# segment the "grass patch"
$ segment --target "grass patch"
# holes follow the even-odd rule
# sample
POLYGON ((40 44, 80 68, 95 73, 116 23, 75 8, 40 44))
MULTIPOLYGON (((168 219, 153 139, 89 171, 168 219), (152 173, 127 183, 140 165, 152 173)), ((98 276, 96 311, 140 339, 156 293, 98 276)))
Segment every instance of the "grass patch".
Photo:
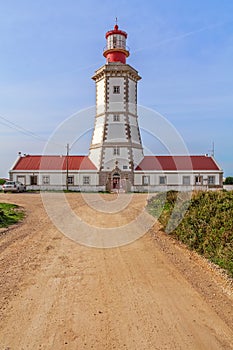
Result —
POLYGON ((22 208, 16 205, 12 204, 4 203, 0 203, 0 228, 7 227, 11 225, 15 224, 22 220, 24 218, 25 214, 22 208))
MULTIPOLYGON (((175 224, 171 235, 187 245, 190 249, 194 250, 227 271, 230 276, 233 277, 233 191, 204 192, 194 192, 187 211, 182 220, 176 228, 175 224)), ((159 194, 148 202, 148 211, 158 219, 165 230, 172 214, 174 218, 173 208, 180 193, 170 192, 159 194), (164 204, 162 209, 160 206, 164 204)), ((174 215, 179 217, 179 211, 174 215)))

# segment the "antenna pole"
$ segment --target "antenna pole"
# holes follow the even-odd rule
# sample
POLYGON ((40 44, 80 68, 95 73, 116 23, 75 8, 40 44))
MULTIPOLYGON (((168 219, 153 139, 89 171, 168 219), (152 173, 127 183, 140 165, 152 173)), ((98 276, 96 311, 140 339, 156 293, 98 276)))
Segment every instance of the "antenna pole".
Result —
POLYGON ((66 156, 66 188, 67 192, 69 188, 68 178, 69 174, 69 149, 70 151, 69 147, 69 143, 67 143, 66 148, 67 149, 66 156))

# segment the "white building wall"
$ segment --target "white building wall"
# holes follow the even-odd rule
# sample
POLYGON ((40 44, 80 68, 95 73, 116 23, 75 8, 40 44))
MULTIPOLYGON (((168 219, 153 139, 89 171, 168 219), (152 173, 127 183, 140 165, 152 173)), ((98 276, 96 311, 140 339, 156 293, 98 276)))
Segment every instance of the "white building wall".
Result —
POLYGON ((105 109, 105 79, 102 79, 96 83, 96 113, 97 115, 103 113, 104 113, 105 109))
POLYGON ((132 149, 133 157, 134 167, 136 168, 137 165, 141 162, 144 157, 143 152, 141 149, 134 148, 132 149))
POLYGON ((202 176, 205 181, 204 180, 202 185, 208 185, 208 177, 210 176, 214 176, 215 178, 215 185, 218 186, 220 185, 220 175, 217 171, 216 173, 203 171, 192 173, 194 172, 179 172, 175 173, 163 172, 146 171, 144 172, 135 173, 134 178, 134 182, 135 186, 142 186, 143 184, 143 176, 148 176, 150 179, 150 185, 153 186, 160 186, 160 182, 158 178, 166 176, 166 185, 169 186, 183 186, 183 180, 184 176, 186 177, 190 177, 190 185, 193 186, 195 185, 195 176, 202 176))
MULTIPOLYGON (((12 180, 16 182, 19 177, 24 177, 26 181, 25 182, 27 189, 35 190, 39 189, 46 190, 50 189, 51 190, 60 190, 66 188, 66 171, 33 171, 29 171, 25 172, 12 172, 12 180), (37 185, 31 185, 31 176, 37 176, 37 185), (43 180, 45 176, 50 179, 48 183, 44 183, 43 180)), ((86 188, 95 187, 99 185, 99 174, 95 171, 85 171, 69 171, 68 176, 74 176, 74 184, 69 184, 69 189, 77 190, 86 187, 86 188), (89 177, 89 184, 84 185, 83 180, 84 177, 89 177)))
MULTIPOLYGON (((167 181, 166 182, 167 185, 182 184, 183 176, 180 174, 169 174, 163 173, 165 174, 161 174, 161 176, 166 176, 167 181)), ((156 184, 159 184, 159 180, 158 183, 156 184)))
POLYGON ((96 117, 95 124, 94 132, 93 134, 92 145, 101 143, 103 139, 105 117, 104 115, 97 118, 96 117))
POLYGON ((95 148, 90 150, 89 157, 92 162, 96 167, 98 169, 100 168, 101 156, 101 148, 99 147, 100 148, 95 148))
POLYGON ((110 142, 127 142, 127 140, 125 126, 123 123, 117 123, 113 122, 115 123, 110 123, 108 124, 107 135, 107 141, 110 142))
POLYGON ((137 127, 138 125, 137 117, 135 116, 129 115, 128 119, 129 117, 129 121, 130 125, 135 126, 137 127))
POLYGON ((119 111, 124 111, 125 107, 124 99, 125 92, 124 83, 125 80, 124 77, 109 77, 108 90, 108 105, 107 107, 109 112, 119 111), (114 86, 119 86, 120 88, 120 93, 115 93, 113 92, 114 86))
POLYGON ((137 127, 135 126, 131 126, 131 138, 133 143, 139 144, 141 143, 140 140, 139 132, 137 127))
POLYGON ((110 170, 110 171, 115 168, 116 164, 116 161, 118 161, 118 167, 122 170, 128 170, 129 168, 129 153, 128 148, 124 147, 119 147, 120 151, 120 155, 114 155, 113 150, 115 148, 109 148, 109 147, 104 149, 104 157, 103 155, 104 160, 103 165, 104 169, 102 170, 110 170), (127 169, 123 169, 123 166, 127 166, 127 169))
POLYGON ((128 106, 129 112, 133 114, 137 114, 137 95, 136 97, 137 91, 137 83, 131 79, 129 77, 129 81, 128 90, 129 88, 128 95, 128 102, 129 102, 128 106))
MULTIPOLYGON (((203 176, 203 179, 208 179, 208 176, 215 176, 215 186, 219 186, 222 174, 218 172, 181 172, 176 174, 167 172, 158 172, 149 171, 145 172, 134 172, 134 189, 142 191, 148 190, 153 191, 165 191, 173 189, 176 190, 190 190, 194 189, 206 190, 212 187, 207 185, 207 181, 200 185, 195 186, 195 176, 203 176), (183 176, 190 176, 190 186, 183 185, 183 176), (166 176, 167 181, 165 185, 159 185, 159 176, 166 176), (143 186, 143 176, 149 177, 149 186, 143 186)), ((11 179, 14 181, 24 178, 27 189, 31 189, 35 190, 39 189, 44 190, 60 190, 66 188, 66 171, 33 171, 11 171, 11 179), (37 176, 38 181, 38 185, 30 185, 30 176, 37 176), (49 183, 44 185, 43 181, 43 176, 49 176, 49 183)), ((99 179, 99 175, 97 171, 70 171, 68 176, 74 176, 74 185, 69 185, 69 189, 78 190, 95 190, 94 187, 98 190, 99 179), (90 183, 87 185, 83 185, 83 177, 87 175, 90 179, 90 183)), ((116 164, 116 159, 118 162, 118 167, 122 170, 129 170, 129 153, 127 148, 122 147, 120 151, 121 152, 121 156, 112 156, 113 148, 106 148, 105 155, 104 170, 112 170, 116 164), (126 166, 128 169, 122 167, 126 166)))

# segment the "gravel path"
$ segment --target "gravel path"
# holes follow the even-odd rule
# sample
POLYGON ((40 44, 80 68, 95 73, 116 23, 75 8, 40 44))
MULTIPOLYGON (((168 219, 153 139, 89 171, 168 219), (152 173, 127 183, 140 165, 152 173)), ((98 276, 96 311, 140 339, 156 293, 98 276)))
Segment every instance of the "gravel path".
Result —
MULTIPOLYGON (((1 234, 0 243, 0 350, 74 349, 123 350, 175 349, 194 350, 206 349, 217 350, 233 349, 233 296, 231 283, 208 263, 159 230, 157 223, 141 238, 128 245, 109 249, 90 248, 77 243, 60 233, 47 215, 42 202, 40 194, 0 194, 0 202, 9 202, 19 204, 25 208, 27 215, 23 223, 1 234)), ((113 213, 97 212, 86 203, 81 194, 67 194, 66 198, 70 206, 82 219, 93 223, 99 227, 108 227, 125 225, 145 206, 146 196, 142 195, 132 196, 124 211, 113 213)), ((103 200, 110 205, 117 197, 113 195, 96 195, 95 201, 103 200)))

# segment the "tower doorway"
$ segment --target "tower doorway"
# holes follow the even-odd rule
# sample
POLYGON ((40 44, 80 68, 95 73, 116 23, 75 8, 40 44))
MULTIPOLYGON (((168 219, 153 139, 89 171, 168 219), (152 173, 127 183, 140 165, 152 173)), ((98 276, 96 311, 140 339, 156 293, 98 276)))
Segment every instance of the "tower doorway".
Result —
POLYGON ((120 175, 118 172, 115 172, 112 176, 112 189, 115 190, 119 190, 120 188, 120 178, 121 180, 120 175))

